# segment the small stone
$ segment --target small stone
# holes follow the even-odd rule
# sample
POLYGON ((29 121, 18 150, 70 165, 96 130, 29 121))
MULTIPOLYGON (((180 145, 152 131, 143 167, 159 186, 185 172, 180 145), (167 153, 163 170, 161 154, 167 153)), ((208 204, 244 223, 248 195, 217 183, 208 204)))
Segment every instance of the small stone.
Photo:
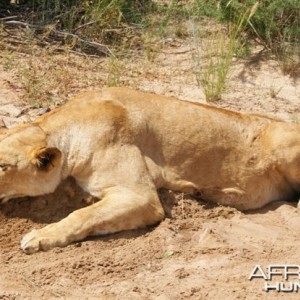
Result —
POLYGON ((7 116, 15 118, 19 117, 22 113, 22 110, 18 108, 12 104, 5 104, 7 105, 0 106, 0 115, 7 116))
POLYGON ((18 124, 18 119, 16 118, 8 117, 4 116, 3 118, 2 116, 2 122, 4 123, 4 127, 11 128, 9 127, 13 127, 13 126, 18 124))
POLYGON ((6 127, 9 128, 22 123, 26 123, 31 121, 30 117, 25 115, 18 118, 3 116, 2 118, 2 122, 0 123, 4 123, 4 126, 2 127, 6 127))

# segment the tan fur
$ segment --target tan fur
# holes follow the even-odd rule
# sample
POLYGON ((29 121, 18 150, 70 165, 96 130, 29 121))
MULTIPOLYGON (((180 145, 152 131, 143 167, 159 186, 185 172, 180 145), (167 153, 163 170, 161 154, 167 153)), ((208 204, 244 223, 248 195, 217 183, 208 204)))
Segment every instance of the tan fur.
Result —
POLYGON ((109 233, 141 227, 161 221, 165 216, 157 194, 157 189, 162 188, 191 193, 196 193, 206 200, 235 207, 242 210, 258 208, 272 201, 289 199, 300 191, 300 126, 257 115, 248 115, 147 93, 140 92, 125 88, 108 88, 97 92, 91 92, 80 95, 61 107, 41 117, 34 122, 8 130, 0 139, 0 197, 4 200, 27 195, 34 196, 53 192, 61 181, 68 176, 73 176, 82 188, 102 200, 88 207, 78 210, 59 222, 31 232, 24 236, 21 242, 21 248, 27 253, 50 249, 57 246, 64 246, 74 241, 82 239, 89 235, 109 233))

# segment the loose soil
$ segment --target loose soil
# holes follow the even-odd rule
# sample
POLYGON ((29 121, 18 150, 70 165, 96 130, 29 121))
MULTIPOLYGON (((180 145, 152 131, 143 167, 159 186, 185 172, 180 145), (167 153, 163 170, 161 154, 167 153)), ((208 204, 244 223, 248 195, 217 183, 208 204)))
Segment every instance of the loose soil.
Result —
MULTIPOLYGON (((63 248, 27 255, 20 250, 19 245, 21 237, 33 228, 40 228, 49 223, 58 221, 74 210, 87 205, 94 200, 80 190, 72 180, 66 180, 54 194, 35 198, 18 199, 1 206, 0 213, 0 299, 169 299, 299 299, 299 293, 278 293, 274 291, 266 293, 263 289, 265 283, 263 279, 248 280, 255 265, 259 264, 264 268, 271 264, 299 264, 300 228, 300 212, 295 203, 278 202, 256 211, 240 212, 232 208, 213 205, 194 199, 188 195, 174 194, 169 191, 161 191, 160 195, 168 215, 166 219, 157 226, 100 237, 90 238, 63 248)), ((298 121, 300 87, 296 79, 282 74, 276 61, 266 58, 257 50, 249 59, 235 61, 227 87, 222 100, 214 104, 231 109, 274 115, 293 121, 298 121), (280 89, 275 98, 271 98, 271 91, 280 89)), ((165 47, 151 63, 140 58, 124 63, 121 79, 123 85, 205 103, 201 87, 197 86, 193 72, 193 67, 189 42, 180 40, 165 47)), ((22 99, 23 93, 17 84, 17 78, 14 73, 3 69, 0 74, 0 104, 13 104, 21 108, 26 106, 22 99)), ((35 115, 36 108, 30 107, 22 114, 30 118, 35 115)), ((107 76, 108 61, 103 59, 103 70, 99 78, 107 76)), ((12 118, 12 124, 20 122, 20 118, 12 118)), ((74 61, 80 59, 74 55, 74 61)))

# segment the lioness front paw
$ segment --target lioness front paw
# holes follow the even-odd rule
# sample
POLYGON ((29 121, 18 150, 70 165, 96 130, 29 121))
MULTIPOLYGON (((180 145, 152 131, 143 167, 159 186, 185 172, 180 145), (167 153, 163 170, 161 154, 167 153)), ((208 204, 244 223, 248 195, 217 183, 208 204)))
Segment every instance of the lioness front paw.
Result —
POLYGON ((47 234, 43 232, 43 229, 37 230, 34 229, 23 237, 21 241, 21 248, 25 253, 30 254, 43 250, 45 251, 53 248, 62 244, 61 241, 56 238, 52 235, 47 234))

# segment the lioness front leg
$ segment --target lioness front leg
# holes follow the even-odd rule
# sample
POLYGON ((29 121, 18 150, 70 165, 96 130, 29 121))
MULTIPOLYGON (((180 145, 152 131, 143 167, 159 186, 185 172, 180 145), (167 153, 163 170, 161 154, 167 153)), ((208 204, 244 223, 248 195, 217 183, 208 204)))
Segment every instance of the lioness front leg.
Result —
POLYGON ((113 233, 118 231, 134 229, 157 223, 164 218, 164 212, 158 197, 156 190, 148 188, 130 188, 118 186, 106 189, 102 200, 92 205, 73 212, 67 217, 59 222, 51 224, 39 230, 33 230, 24 236, 21 242, 21 247, 24 252, 29 253, 33 253, 42 250, 47 250, 59 246, 65 246, 74 241, 81 240, 90 235, 113 233))

